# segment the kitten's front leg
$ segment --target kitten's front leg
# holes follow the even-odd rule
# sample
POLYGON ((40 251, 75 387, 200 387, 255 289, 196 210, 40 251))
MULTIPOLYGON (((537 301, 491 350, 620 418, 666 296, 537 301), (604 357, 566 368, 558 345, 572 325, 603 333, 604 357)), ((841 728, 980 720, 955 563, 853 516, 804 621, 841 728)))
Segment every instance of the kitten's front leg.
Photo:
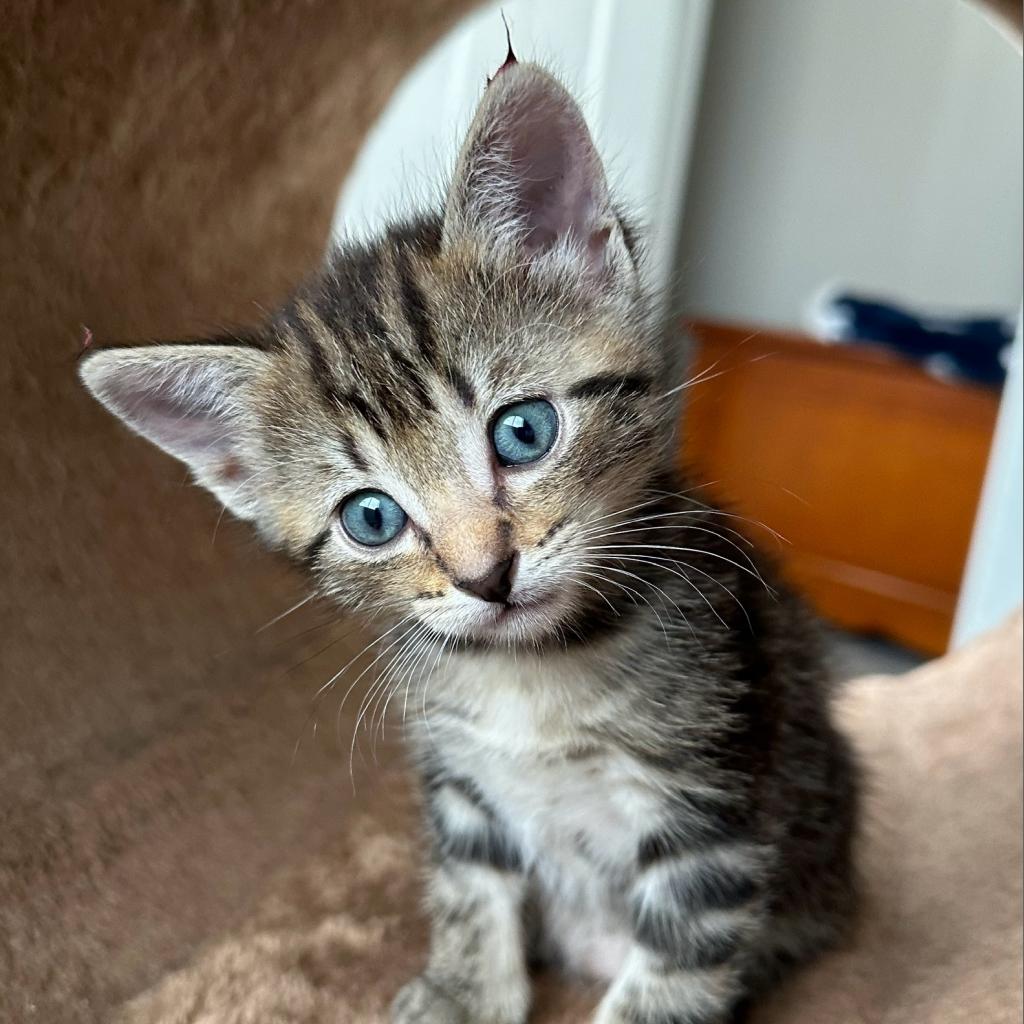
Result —
POLYGON ((518 852, 470 783, 456 779, 428 782, 427 795, 433 832, 436 862, 428 887, 428 905, 431 918, 431 948, 427 970, 403 988, 392 1005, 392 1024, 524 1024, 530 1003, 522 914, 526 882, 521 872, 518 852))
POLYGON ((728 843, 695 850, 676 850, 673 844, 653 842, 641 852, 640 870, 630 897, 635 944, 621 972, 601 1004, 594 1024, 728 1024, 743 995, 743 974, 766 923, 760 886, 765 864, 764 850, 752 844, 728 843))

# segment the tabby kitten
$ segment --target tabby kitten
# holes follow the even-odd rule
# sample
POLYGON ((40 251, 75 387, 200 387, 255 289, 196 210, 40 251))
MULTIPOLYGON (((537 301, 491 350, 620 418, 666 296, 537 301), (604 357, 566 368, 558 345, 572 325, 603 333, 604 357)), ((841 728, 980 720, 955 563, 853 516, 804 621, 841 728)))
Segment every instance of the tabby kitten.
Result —
POLYGON ((851 856, 856 784, 847 747, 828 720, 828 691, 814 636, 798 603, 783 590, 771 591, 728 514, 701 503, 673 475, 671 380, 641 283, 635 242, 613 208, 600 162, 577 104, 547 72, 510 60, 488 86, 462 150, 443 214, 390 228, 375 244, 347 248, 252 336, 91 352, 81 363, 82 378, 95 395, 134 429, 180 459, 230 510, 308 567, 323 593, 384 623, 376 647, 385 669, 381 690, 408 707, 408 740, 421 774, 431 843, 429 900, 434 930, 428 967, 392 1004, 395 1024, 522 1024, 529 1012, 528 964, 543 961, 611 981, 597 1024, 718 1024, 785 969, 836 942, 852 909, 851 856))

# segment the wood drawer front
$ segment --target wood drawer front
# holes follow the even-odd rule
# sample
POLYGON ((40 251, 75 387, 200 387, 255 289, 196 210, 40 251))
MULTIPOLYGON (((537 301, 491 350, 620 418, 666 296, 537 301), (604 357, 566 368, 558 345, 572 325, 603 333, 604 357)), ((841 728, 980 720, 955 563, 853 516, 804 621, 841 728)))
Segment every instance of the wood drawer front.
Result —
POLYGON ((687 389, 683 428, 683 457, 700 481, 715 481, 709 490, 743 514, 766 524, 790 541, 777 548, 788 574, 827 618, 849 628, 882 634, 931 654, 945 651, 992 436, 999 398, 985 389, 939 381, 912 365, 867 346, 824 345, 792 335, 699 323, 688 326, 697 343, 691 374, 707 376, 687 389))

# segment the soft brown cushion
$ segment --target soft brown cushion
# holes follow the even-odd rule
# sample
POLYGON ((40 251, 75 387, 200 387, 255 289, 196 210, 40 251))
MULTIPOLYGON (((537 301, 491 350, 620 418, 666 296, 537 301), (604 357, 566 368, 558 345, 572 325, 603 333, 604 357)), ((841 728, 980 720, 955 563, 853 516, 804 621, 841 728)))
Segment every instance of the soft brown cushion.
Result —
MULTIPOLYGON (((902 677, 873 677, 851 683, 842 701, 842 717, 859 750, 869 777, 860 860, 865 892, 863 919, 849 948, 830 955, 779 991, 755 1017, 756 1024, 1008 1024, 1021 1018, 1021 720, 1021 621, 1020 616, 965 650, 902 677)), ((389 753, 390 765, 362 782, 365 790, 345 808, 346 825, 329 845, 314 851, 296 849, 249 921, 213 943, 191 963, 130 1004, 122 1019, 133 1024, 237 1024, 385 1022, 388 999, 424 957, 424 930, 416 915, 418 848, 406 777, 389 753)), ((561 979, 544 978, 535 1019, 540 1024, 574 1024, 583 1020, 597 995, 561 979)), ((339 813, 338 797, 322 813, 339 813)))

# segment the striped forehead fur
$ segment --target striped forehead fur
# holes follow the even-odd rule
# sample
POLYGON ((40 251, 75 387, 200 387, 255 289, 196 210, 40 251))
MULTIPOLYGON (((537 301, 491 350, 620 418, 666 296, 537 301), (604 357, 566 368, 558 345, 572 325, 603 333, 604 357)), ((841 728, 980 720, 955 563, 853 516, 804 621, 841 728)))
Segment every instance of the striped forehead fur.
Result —
POLYGON ((577 394, 637 394, 658 370, 656 347, 644 341, 650 333, 646 306, 640 295, 610 296, 582 287, 569 267, 559 267, 556 261, 543 273, 511 254, 503 263, 471 241, 440 251, 440 219, 423 219, 392 230, 374 245, 343 247, 334 254, 327 268, 280 311, 271 326, 273 345, 285 358, 278 369, 290 392, 301 375, 323 406, 353 434, 369 430, 385 443, 393 443, 438 412, 438 392, 450 393, 468 410, 478 405, 478 382, 485 377, 521 382, 521 390, 541 389, 544 383, 532 370, 540 346, 565 350, 565 334, 587 339, 598 372, 572 382, 577 394))

